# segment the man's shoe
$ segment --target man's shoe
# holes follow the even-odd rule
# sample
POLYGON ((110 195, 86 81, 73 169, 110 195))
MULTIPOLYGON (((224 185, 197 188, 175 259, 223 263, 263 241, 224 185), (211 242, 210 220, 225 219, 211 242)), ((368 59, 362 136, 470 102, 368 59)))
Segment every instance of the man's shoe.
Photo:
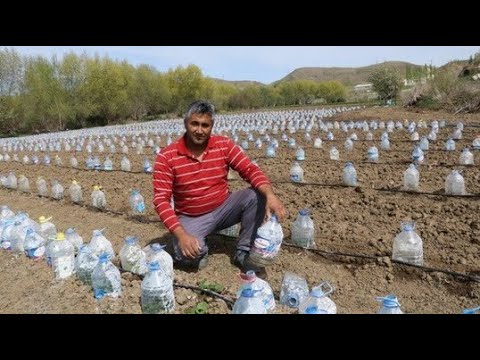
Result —
POLYGON ((249 260, 249 252, 244 250, 237 250, 235 254, 233 262, 236 266, 240 268, 242 272, 246 273, 248 271, 254 271, 258 277, 262 277, 262 276, 266 275, 265 267, 254 264, 249 260))
POLYGON ((183 270, 190 271, 196 271, 204 269, 208 264, 208 254, 205 254, 202 258, 193 260, 187 259, 189 260, 177 261, 175 263, 176 268, 183 270))

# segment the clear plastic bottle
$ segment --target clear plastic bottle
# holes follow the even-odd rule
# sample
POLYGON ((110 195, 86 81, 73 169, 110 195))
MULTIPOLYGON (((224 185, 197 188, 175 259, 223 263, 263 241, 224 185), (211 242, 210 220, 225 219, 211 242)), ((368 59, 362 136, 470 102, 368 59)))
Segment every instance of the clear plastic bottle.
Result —
POLYGON ((113 164, 112 160, 110 160, 109 156, 106 156, 103 166, 103 169, 106 171, 112 171, 113 169, 113 164))
POLYGON ((78 161, 76 157, 74 156, 76 155, 72 155, 72 157, 70 159, 70 166, 73 168, 78 168, 78 161))
POLYGON ((295 161, 292 166, 290 170, 290 180, 293 182, 303 182, 304 172, 304 171, 301 167, 298 162, 295 161))
POLYGON ((318 148, 316 149, 322 148, 322 142, 321 138, 317 137, 316 139, 315 137, 314 144, 314 148, 318 148))
POLYGON ((299 147, 296 152, 295 157, 297 161, 304 161, 305 159, 305 150, 304 152, 303 148, 299 147))
POLYGON ((242 292, 246 287, 259 292, 255 295, 260 297, 267 311, 267 312, 271 313, 275 309, 276 305, 272 288, 266 281, 257 277, 254 271, 250 270, 245 273, 240 274, 240 278, 242 283, 237 293, 237 299, 240 298, 242 292))
POLYGON ((69 188, 69 195, 73 203, 81 203, 83 200, 83 192, 81 186, 74 180, 72 180, 72 182, 69 188))
POLYGON ((82 282, 88 285, 92 285, 92 273, 99 261, 99 259, 97 255, 93 253, 89 245, 84 244, 80 247, 78 255, 75 260, 75 270, 78 277, 82 282))
MULTIPOLYGON (((38 218, 39 228, 38 232, 46 241, 46 245, 48 245, 57 235, 57 230, 55 225, 51 222, 49 221, 53 218, 51 217, 47 218, 45 216, 41 216, 38 218)), ((48 257, 48 253, 46 256, 48 257)))
POLYGON ((275 148, 274 146, 268 146, 266 149, 266 157, 268 157, 272 158, 276 157, 276 153, 275 148))
POLYGON ((89 244, 90 248, 95 255, 99 256, 103 253, 106 253, 109 257, 114 258, 115 254, 111 243, 103 234, 104 229, 100 230, 93 230, 91 239, 89 244))
POLYGON ((424 160, 424 154, 420 147, 419 146, 415 146, 414 150, 412 152, 412 162, 415 164, 422 164, 424 160))
POLYGON ((337 312, 336 304, 327 296, 333 292, 332 286, 326 281, 322 281, 318 286, 314 287, 310 293, 300 304, 298 308, 299 314, 336 314, 337 312))
POLYGON ((352 139, 349 138, 344 142, 344 146, 345 150, 349 151, 353 150, 353 143, 352 139))
POLYGON ((476 137, 472 142, 472 146, 473 148, 478 150, 479 148, 480 150, 480 136, 478 137, 476 137))
POLYGON ((72 275, 75 271, 75 263, 74 246, 69 242, 65 238, 64 233, 58 232, 54 240, 49 243, 47 247, 47 251, 48 255, 51 259, 52 268, 55 274, 55 279, 63 279, 67 278, 72 275))
POLYGON ((281 286, 280 297, 280 303, 289 307, 293 308, 297 308, 304 299, 308 296, 309 292, 308 284, 304 278, 292 272, 288 271, 284 275, 281 286))
POLYGON ((260 296, 256 293, 258 292, 249 288, 243 289, 239 298, 235 302, 232 311, 233 314, 266 314, 267 311, 260 296))
POLYGON ((450 138, 446 141, 445 146, 445 150, 450 151, 454 151, 456 147, 455 141, 452 139, 450 138))
POLYGON ((143 196, 140 194, 139 190, 135 189, 133 189, 129 198, 129 204, 131 209, 134 214, 143 214, 145 211, 145 204, 143 196))
POLYGON ((474 165, 474 158, 473 153, 468 149, 470 148, 464 148, 464 149, 460 155, 459 159, 459 163, 462 165, 474 165))
POLYGON ((369 131, 366 135, 365 140, 368 141, 372 141, 373 139, 373 134, 370 132, 369 131))
POLYGON ((146 254, 146 258, 147 264, 150 262, 158 261, 160 265, 162 270, 166 272, 169 277, 173 280, 174 278, 173 260, 171 255, 166 251, 164 249, 166 245, 162 245, 155 243, 150 245, 143 248, 144 253, 146 254))
POLYGON ((377 297, 376 300, 377 301, 381 302, 381 306, 378 312, 378 314, 403 314, 403 313, 400 307, 401 306, 397 298, 394 294, 391 294, 384 297, 377 297))
POLYGON ((380 148, 383 150, 390 150, 390 142, 388 138, 386 138, 381 140, 380 148))
POLYGON ((43 258, 45 251, 46 240, 43 237, 36 233, 32 227, 28 227, 26 230, 26 234, 24 242, 24 247, 25 255, 30 258, 36 260, 43 258))
POLYGON ((395 260, 419 266, 423 266, 423 244, 422 240, 418 234, 414 230, 415 226, 415 222, 410 221, 406 221, 401 223, 401 232, 395 236, 393 243, 392 259, 395 260))
POLYGON ((429 149, 429 141, 427 137, 426 136, 422 136, 422 137, 419 144, 420 149, 424 151, 428 151, 429 149))
POLYGON ((53 180, 52 183, 51 195, 53 199, 60 200, 64 198, 64 189, 62 185, 57 181, 59 180, 53 180))
POLYGON ((37 191, 38 191, 38 195, 44 197, 48 197, 48 190, 46 181, 42 178, 44 177, 38 177, 36 181, 37 191))
POLYGON ((116 298, 120 296, 122 292, 121 283, 121 276, 120 272, 116 266, 109 260, 109 256, 107 253, 103 253, 99 256, 99 260, 92 273, 91 279, 92 281, 92 287, 94 292, 94 296, 96 299, 100 299, 106 296, 116 298))
POLYGON ((55 156, 55 158, 54 162, 56 166, 63 166, 63 162, 62 160, 58 155, 57 153, 55 156))
POLYGON ((404 189, 408 191, 418 191, 419 189, 419 172, 417 169, 415 164, 410 164, 406 171, 405 169, 404 176, 404 189))
POLYGON ((146 255, 139 245, 136 236, 128 236, 125 238, 125 242, 119 253, 122 269, 136 274, 143 275, 147 272, 147 266, 146 255))
POLYGON ((92 194, 91 193, 92 206, 100 209, 104 209, 106 206, 106 200, 105 193, 101 190, 100 186, 94 186, 92 194))
POLYGON ((23 174, 19 176, 18 181, 18 189, 19 191, 27 193, 30 192, 30 186, 28 178, 27 179, 23 174))
POLYGON ((68 228, 65 232, 65 236, 67 241, 68 241, 73 245, 75 250, 75 254, 79 254, 78 253, 83 244, 83 238, 77 233, 75 228, 68 228))
POLYGON ((14 173, 14 172, 11 171, 7 177, 7 186, 5 187, 12 189, 17 189, 18 185, 17 179, 14 173))
POLYGON ((464 309, 462 312, 462 314, 476 314, 480 312, 480 305, 479 307, 464 309))
POLYGON ((445 193, 449 195, 464 195, 466 194, 465 185, 464 179, 459 170, 452 170, 452 171, 447 177, 445 183, 445 193))
POLYGON ((343 175, 342 177, 344 185, 354 187, 358 186, 357 185, 357 173, 355 167, 354 167, 352 162, 348 161, 345 165, 343 171, 343 175))
POLYGON ((173 287, 173 282, 172 280, 161 267, 158 261, 149 263, 147 273, 141 284, 141 298, 142 312, 146 314, 160 314, 173 313, 175 309, 175 301, 173 287))
POLYGON ((261 266, 268 266, 274 262, 279 251, 283 240, 283 231, 277 219, 276 215, 272 215, 268 221, 258 228, 255 241, 250 251, 249 259, 253 264, 261 266))
POLYGON ((378 162, 379 158, 379 156, 378 149, 374 146, 373 146, 369 148, 368 147, 367 156, 368 161, 373 162, 378 162))
POLYGON ((315 246, 315 228, 313 220, 309 217, 309 211, 306 209, 301 209, 299 213, 291 228, 291 239, 293 244, 306 248, 311 248, 315 246))
POLYGON ((126 156, 124 156, 121 161, 121 170, 123 171, 130 172, 131 170, 131 164, 129 160, 126 156))
POLYGON ((330 159, 333 160, 338 161, 340 159, 339 156, 339 152, 334 145, 331 149, 329 155, 330 153, 330 159))

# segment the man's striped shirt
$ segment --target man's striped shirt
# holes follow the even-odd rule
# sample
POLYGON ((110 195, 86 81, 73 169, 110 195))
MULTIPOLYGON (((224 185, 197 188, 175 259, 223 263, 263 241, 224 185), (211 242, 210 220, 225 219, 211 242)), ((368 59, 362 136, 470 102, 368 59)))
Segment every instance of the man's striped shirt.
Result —
POLYGON ((270 184, 269 180, 257 165, 253 164, 240 147, 236 145, 231 139, 221 136, 210 136, 209 140, 201 161, 195 158, 188 150, 185 143, 185 135, 160 151, 154 165, 153 180, 154 197, 153 202, 156 210, 167 229, 172 232, 180 225, 177 214, 183 214, 189 216, 197 216, 211 212, 223 203, 229 195, 227 177, 229 167, 238 172, 242 178, 250 183, 254 189, 265 184, 270 184), (172 194, 174 199, 175 210, 169 205, 172 194))

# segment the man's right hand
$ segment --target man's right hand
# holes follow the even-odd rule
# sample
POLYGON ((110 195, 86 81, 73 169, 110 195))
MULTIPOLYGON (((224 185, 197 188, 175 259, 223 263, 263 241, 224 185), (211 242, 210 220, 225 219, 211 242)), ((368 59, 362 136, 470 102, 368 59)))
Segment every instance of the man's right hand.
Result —
POLYGON ((174 231, 174 235, 175 235, 178 241, 179 246, 183 256, 187 258, 191 258, 193 259, 199 257, 201 253, 200 251, 201 249, 199 242, 196 237, 193 236, 188 233, 182 228, 179 228, 174 231))

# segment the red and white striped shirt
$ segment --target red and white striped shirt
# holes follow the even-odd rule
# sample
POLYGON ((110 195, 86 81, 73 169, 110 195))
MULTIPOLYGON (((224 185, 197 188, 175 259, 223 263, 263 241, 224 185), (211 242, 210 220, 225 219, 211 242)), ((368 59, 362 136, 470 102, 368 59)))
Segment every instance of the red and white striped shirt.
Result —
POLYGON ((229 167, 238 172, 242 178, 250 183, 254 189, 265 184, 270 184, 269 180, 257 165, 253 164, 240 147, 236 145, 231 139, 221 136, 210 136, 209 140, 201 161, 195 158, 186 147, 184 136, 163 149, 157 156, 154 166, 153 179, 153 188, 154 194, 153 203, 160 218, 168 230, 173 232, 180 224, 176 214, 182 214, 190 216, 197 216, 211 212, 223 203, 228 197, 228 189, 227 176, 229 167), (171 208, 169 203, 173 192, 175 211, 171 208))

